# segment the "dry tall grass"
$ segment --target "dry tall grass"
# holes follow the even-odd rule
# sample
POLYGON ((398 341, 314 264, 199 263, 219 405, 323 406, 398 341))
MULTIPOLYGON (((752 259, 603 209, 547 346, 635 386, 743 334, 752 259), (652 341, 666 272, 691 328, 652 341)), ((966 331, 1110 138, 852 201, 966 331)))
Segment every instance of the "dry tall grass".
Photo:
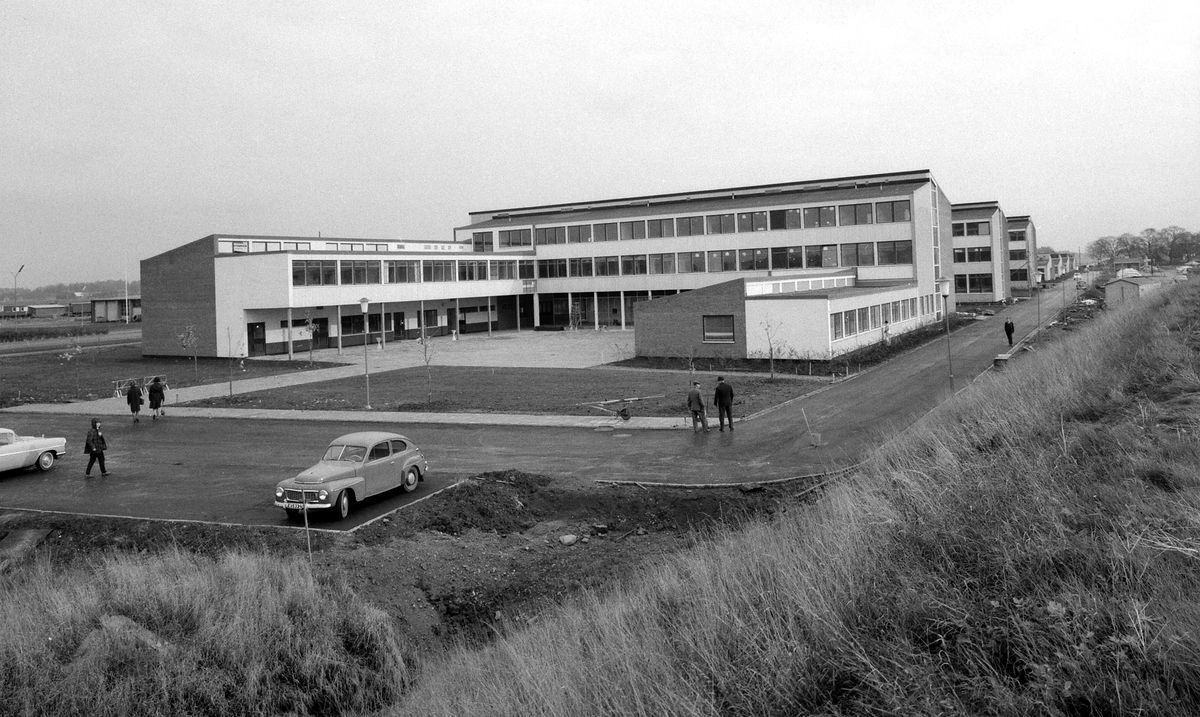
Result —
POLYGON ((672 715, 921 714, 1200 715, 1200 609, 1196 601, 1200 563, 1200 378, 1200 286, 1188 285, 1145 300, 977 385, 877 451, 860 473, 828 491, 817 504, 704 545, 614 596, 575 602, 550 619, 481 651, 461 651, 425 668, 396 715, 672 715))
POLYGON ((0 612, 5 618, 0 645, 0 715, 140 715, 357 714, 392 703, 405 688, 406 674, 401 650, 388 617, 337 586, 313 585, 306 562, 263 555, 228 554, 217 562, 177 551, 157 556, 111 556, 93 571, 56 572, 43 562, 0 585, 0 612))

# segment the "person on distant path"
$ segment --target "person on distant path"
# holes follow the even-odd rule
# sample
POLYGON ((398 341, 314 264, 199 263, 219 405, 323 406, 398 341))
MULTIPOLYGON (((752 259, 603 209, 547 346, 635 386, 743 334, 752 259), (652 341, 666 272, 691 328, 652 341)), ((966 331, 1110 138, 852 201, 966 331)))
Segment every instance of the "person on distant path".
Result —
POLYGON ((137 384, 136 380, 130 380, 126 395, 127 402, 133 416, 133 422, 140 422, 139 417, 141 405, 144 401, 141 388, 137 384))
POLYGON ((701 395, 700 388, 700 382, 694 381, 687 399, 687 407, 691 411, 693 428, 694 433, 698 431, 697 424, 702 425, 704 432, 710 431, 707 421, 706 412, 706 408, 701 395))
POLYGON ((156 376, 149 386, 147 391, 150 399, 150 407, 153 412, 152 419, 156 420, 160 415, 165 416, 165 411, 161 407, 165 397, 165 393, 168 387, 161 381, 161 377, 156 376))
POLYGON ((714 397, 714 403, 718 410, 720 428, 720 432, 724 432, 726 418, 728 419, 729 429, 732 433, 734 429, 732 417, 732 408, 734 392, 730 384, 726 383, 723 376, 718 376, 714 397))
POLYGON ((885 321, 882 328, 882 336, 886 346, 890 346, 891 339, 890 332, 890 323, 887 321, 885 321))
POLYGON ((105 439, 100 429, 101 423, 99 419, 92 418, 91 427, 85 440, 84 450, 89 456, 89 461, 85 473, 85 477, 90 477, 90 472, 94 464, 98 462, 103 477, 109 475, 105 465, 104 452, 107 448, 105 439))
POLYGON ((1009 346, 1013 346, 1013 337, 1015 330, 1015 326, 1011 319, 1005 320, 1004 329, 1006 334, 1009 346))

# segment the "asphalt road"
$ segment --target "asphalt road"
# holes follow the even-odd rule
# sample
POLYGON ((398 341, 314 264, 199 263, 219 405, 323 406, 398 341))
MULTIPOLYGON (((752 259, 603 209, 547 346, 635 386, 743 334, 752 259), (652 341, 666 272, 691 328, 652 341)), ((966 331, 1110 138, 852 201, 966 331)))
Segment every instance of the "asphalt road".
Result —
MULTIPOLYGON (((738 425, 736 432, 695 434, 686 430, 604 430, 518 426, 468 426, 437 424, 378 425, 380 429, 401 432, 422 447, 430 464, 430 474, 414 493, 388 495, 363 503, 348 521, 319 521, 322 528, 349 529, 421 498, 460 479, 488 471, 512 469, 582 480, 610 479, 693 484, 769 480, 816 474, 854 462, 870 447, 913 423, 951 395, 945 341, 935 341, 860 375, 738 425), (821 434, 821 445, 813 447, 809 431, 821 434)), ((127 418, 105 420, 110 476, 85 478, 82 443, 89 421, 80 415, 0 413, 0 423, 23 434, 67 436, 69 454, 48 473, 29 471, 0 473, 0 508, 19 508, 89 514, 256 525, 292 525, 273 504, 273 485, 314 463, 332 438, 363 426, 332 421, 197 418, 173 416, 154 422, 147 415, 136 425, 127 418)), ((954 332, 951 357, 958 391, 990 366, 993 358, 1008 348, 1002 329, 1003 319, 1012 317, 1021 336, 1034 327, 1038 310, 1033 302, 1025 302, 954 332)), ((1042 296, 1041 314, 1047 321, 1062 304, 1061 292, 1048 291, 1042 296)))

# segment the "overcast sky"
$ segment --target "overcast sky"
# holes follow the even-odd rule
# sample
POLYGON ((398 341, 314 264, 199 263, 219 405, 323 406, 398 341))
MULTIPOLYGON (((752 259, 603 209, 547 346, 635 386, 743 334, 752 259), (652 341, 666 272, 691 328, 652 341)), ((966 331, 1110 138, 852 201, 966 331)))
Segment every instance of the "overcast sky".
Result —
POLYGON ((138 276, 138 261, 209 234, 224 233, 448 240, 468 211, 930 168, 953 202, 997 200, 1008 214, 1032 214, 1041 244, 1073 250, 1100 236, 1174 225, 1200 231, 1200 4, 1194 0, 1138 3, 1030 2, 607 2, 603 0, 534 2, 154 2, 5 0, 0 11, 0 287, 25 263, 19 286, 138 276))

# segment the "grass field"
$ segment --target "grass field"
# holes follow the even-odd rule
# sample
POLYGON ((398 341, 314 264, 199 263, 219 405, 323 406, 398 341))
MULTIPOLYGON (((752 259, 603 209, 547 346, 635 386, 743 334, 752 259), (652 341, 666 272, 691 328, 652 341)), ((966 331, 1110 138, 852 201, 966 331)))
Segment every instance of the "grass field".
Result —
MULTIPOLYGON (((106 397, 112 395, 113 381, 161 376, 173 387, 218 383, 229 380, 232 372, 234 380, 309 369, 307 361, 262 361, 201 358, 194 362, 190 358, 142 357, 138 345, 94 348, 64 349, 49 353, 0 357, 0 407, 31 403, 53 403, 106 397)), ((313 364, 317 368, 326 367, 321 364, 313 364)))
MULTIPOLYGON (((432 366, 427 374, 425 366, 371 375, 371 400, 374 410, 403 411, 554 414, 563 415, 612 415, 586 402, 630 398, 644 399, 625 404, 608 404, 604 408, 615 410, 626 404, 634 416, 677 416, 686 414, 684 403, 692 380, 701 381, 705 399, 710 405, 717 375, 700 372, 610 369, 534 369, 432 366)), ((269 390, 195 402, 191 405, 287 409, 364 410, 365 384, 362 376, 316 384, 269 390)), ((782 376, 773 380, 761 374, 746 375, 726 374, 726 378, 735 388, 735 417, 748 415, 829 384, 829 378, 782 376)), ((715 420, 715 409, 709 410, 715 420)))

